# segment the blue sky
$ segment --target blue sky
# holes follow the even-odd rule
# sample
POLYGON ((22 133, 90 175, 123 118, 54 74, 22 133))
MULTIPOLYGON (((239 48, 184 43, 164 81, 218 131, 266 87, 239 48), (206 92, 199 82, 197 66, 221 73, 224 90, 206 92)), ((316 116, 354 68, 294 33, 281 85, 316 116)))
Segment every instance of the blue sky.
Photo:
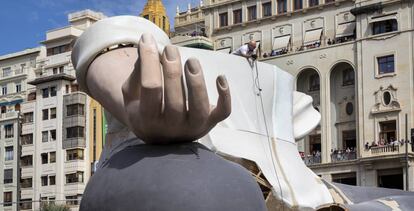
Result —
MULTIPOLYGON (((85 9, 90 9, 102 12, 107 16, 122 15, 138 15, 142 10, 147 0, 0 0, 0 55, 2 55, 34 47, 39 46, 39 42, 44 40, 46 31, 52 29, 62 27, 68 25, 67 17, 68 13, 85 9)), ((180 6, 181 11, 187 8, 187 4, 198 5, 200 0, 162 0, 166 8, 172 25, 175 14, 177 5, 180 6)))

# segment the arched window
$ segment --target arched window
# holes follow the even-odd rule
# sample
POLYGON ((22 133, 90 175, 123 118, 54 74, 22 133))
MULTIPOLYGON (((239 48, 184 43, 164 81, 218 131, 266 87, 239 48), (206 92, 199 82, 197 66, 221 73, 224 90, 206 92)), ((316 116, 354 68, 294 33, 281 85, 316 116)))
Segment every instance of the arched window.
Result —
POLYGON ((15 111, 20 111, 20 106, 21 108, 20 104, 16 104, 15 107, 15 111))

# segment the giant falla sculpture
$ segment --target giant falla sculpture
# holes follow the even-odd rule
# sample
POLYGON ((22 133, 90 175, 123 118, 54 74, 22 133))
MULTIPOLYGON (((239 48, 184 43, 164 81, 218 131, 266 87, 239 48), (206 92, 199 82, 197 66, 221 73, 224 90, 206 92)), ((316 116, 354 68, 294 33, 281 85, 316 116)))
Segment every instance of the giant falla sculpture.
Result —
MULTIPOLYGON (((220 158, 216 153, 249 160, 256 163, 272 186, 275 197, 287 208, 310 210, 327 207, 338 202, 335 198, 341 198, 344 208, 358 208, 358 203, 363 202, 369 207, 372 200, 393 195, 412 197, 409 193, 397 191, 391 193, 386 191, 381 194, 354 200, 346 193, 352 193, 355 189, 325 182, 306 167, 299 155, 295 141, 312 131, 320 121, 320 114, 313 108, 311 97, 293 90, 293 77, 275 66, 259 62, 252 64, 244 58, 211 51, 171 46, 168 36, 154 24, 142 18, 130 16, 118 16, 99 21, 89 28, 77 40, 72 53, 72 61, 77 72, 77 79, 81 89, 102 104, 107 112, 108 126, 107 144, 99 162, 99 169, 89 182, 81 202, 81 210, 266 210, 261 191, 249 173, 240 166, 220 158), (331 190, 336 190, 336 196, 331 190)), ((390 207, 385 202, 377 206, 390 207)))

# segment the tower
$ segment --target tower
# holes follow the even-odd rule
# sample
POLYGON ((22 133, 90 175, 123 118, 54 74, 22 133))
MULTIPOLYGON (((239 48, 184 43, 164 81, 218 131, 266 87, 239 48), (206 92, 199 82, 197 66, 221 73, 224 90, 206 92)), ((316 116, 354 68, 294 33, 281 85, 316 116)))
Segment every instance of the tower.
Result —
POLYGON ((170 26, 169 19, 167 15, 166 10, 162 2, 162 0, 148 0, 140 16, 145 18, 149 20, 155 24, 164 31, 168 36, 170 32, 170 26))

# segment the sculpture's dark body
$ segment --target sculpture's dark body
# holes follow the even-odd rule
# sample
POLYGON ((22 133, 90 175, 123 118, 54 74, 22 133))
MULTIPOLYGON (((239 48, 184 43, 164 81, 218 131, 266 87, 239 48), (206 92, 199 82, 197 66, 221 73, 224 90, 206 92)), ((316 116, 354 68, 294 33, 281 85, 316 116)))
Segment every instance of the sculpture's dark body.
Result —
POLYGON ((84 193, 80 209, 85 210, 113 211, 118 210, 154 210, 158 211, 171 210, 202 210, 208 211, 215 210, 248 210, 257 211, 266 210, 265 203, 260 189, 250 173, 242 167, 221 158, 198 143, 176 145, 139 145, 127 148, 112 156, 104 166, 90 180, 84 193))

